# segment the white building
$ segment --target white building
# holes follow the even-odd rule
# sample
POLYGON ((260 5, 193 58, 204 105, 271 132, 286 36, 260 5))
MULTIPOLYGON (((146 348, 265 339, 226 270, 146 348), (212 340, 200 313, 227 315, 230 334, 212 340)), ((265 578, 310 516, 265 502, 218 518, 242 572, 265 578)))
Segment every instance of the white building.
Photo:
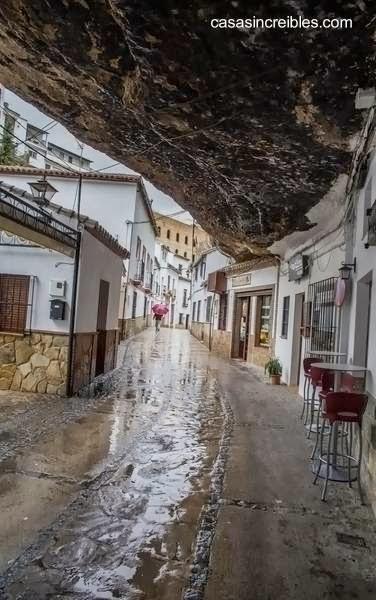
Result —
POLYGON ((162 326, 165 326, 188 329, 189 325, 190 311, 190 304, 189 300, 190 294, 190 262, 189 258, 179 255, 168 250, 166 246, 156 243, 155 284, 154 290, 155 296, 155 302, 160 302, 164 303, 168 306, 169 311, 162 321, 162 326))
POLYGON ((12 109, 4 99, 4 88, 0 87, 0 145, 6 132, 10 133, 15 149, 16 156, 23 159, 25 163, 33 167, 41 169, 70 169, 78 172, 82 170, 90 170, 92 161, 82 155, 63 148, 53 143, 48 141, 48 129, 43 129, 29 122, 18 113, 12 109))
MULTIPOLYGON (((77 211, 80 199, 80 212, 99 222, 122 246, 130 249, 130 260, 124 262, 125 273, 122 284, 119 313, 121 338, 142 330, 147 324, 150 313, 155 244, 157 233, 157 229, 150 202, 141 177, 133 175, 87 172, 81 173, 81 193, 79 193, 79 176, 71 172, 52 169, 48 171, 48 181, 56 190, 54 201, 65 208, 77 211)), ((8 167, 0 166, 0 180, 26 190, 30 189, 29 183, 45 177, 45 171, 26 167, 8 167)))
POLYGON ((50 202, 39 207, 31 195, 21 188, 0 182, 0 387, 20 391, 63 394, 75 392, 92 381, 95 376, 113 369, 116 364, 118 341, 118 317, 121 279, 123 262, 129 253, 97 222, 81 214, 79 228, 77 213, 50 202))

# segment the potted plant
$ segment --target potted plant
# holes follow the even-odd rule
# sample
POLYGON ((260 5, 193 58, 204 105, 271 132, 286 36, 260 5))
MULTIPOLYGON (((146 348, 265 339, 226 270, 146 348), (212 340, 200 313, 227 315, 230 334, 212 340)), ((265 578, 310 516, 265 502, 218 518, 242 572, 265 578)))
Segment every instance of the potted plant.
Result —
POLYGON ((280 385, 280 380, 282 373, 282 365, 279 359, 271 357, 265 365, 265 374, 267 371, 270 379, 270 383, 274 385, 280 385))

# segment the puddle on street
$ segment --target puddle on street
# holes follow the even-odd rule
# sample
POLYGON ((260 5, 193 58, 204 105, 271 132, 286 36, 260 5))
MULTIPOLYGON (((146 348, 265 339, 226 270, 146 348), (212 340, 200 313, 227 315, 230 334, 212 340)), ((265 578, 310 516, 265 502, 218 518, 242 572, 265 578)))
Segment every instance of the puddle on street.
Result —
POLYGON ((131 342, 122 367, 100 382, 95 391, 100 400, 95 409, 6 463, 0 481, 0 515, 6 509, 11 517, 5 542, 0 543, 0 554, 10 547, 5 554, 7 562, 26 550, 5 575, 3 588, 5 597, 31 600, 49 598, 91 599, 122 598, 129 600, 177 600, 188 579, 201 510, 209 495, 211 469, 217 455, 223 421, 215 373, 208 368, 208 352, 185 332, 163 330, 157 337, 149 330, 131 342), (20 534, 23 515, 28 517, 29 529, 20 534), (24 486, 20 501, 20 479, 24 486), (37 530, 45 529, 38 539, 37 530))

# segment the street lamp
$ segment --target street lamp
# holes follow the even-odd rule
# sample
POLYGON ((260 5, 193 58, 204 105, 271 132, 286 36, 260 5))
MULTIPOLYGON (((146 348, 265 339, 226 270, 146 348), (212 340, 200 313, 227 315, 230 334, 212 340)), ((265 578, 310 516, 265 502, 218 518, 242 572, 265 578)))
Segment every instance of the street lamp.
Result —
POLYGON ((354 258, 354 262, 352 263, 346 264, 348 263, 342 263, 342 265, 339 269, 340 277, 343 280, 348 280, 350 279, 350 275, 352 270, 353 270, 355 274, 356 270, 356 258, 354 258))
POLYGON ((29 182, 28 185, 30 186, 33 197, 37 203, 41 205, 45 205, 50 202, 57 191, 56 187, 55 189, 45 178, 39 180, 35 182, 29 182))

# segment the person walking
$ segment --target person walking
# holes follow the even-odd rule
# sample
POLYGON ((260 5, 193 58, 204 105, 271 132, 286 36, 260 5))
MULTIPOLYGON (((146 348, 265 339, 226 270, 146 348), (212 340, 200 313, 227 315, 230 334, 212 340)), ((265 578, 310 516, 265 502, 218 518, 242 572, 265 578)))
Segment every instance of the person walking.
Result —
POLYGON ((155 320, 155 326, 156 332, 159 332, 160 330, 161 325, 161 321, 163 317, 163 315, 155 313, 153 317, 155 320))

